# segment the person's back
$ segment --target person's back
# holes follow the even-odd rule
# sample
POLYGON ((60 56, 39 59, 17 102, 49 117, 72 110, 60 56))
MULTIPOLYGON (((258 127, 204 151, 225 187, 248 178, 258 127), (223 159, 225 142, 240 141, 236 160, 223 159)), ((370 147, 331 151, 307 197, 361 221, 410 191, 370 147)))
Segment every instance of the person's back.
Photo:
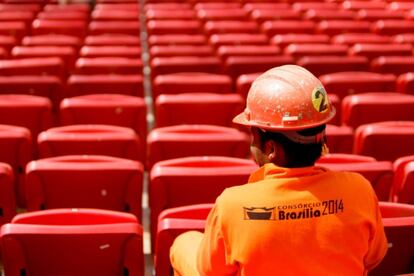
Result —
POLYGON ((207 220, 204 235, 198 232, 187 232, 177 238, 170 252, 172 264, 176 275, 243 275, 247 276, 268 275, 364 275, 381 261, 388 249, 376 196, 369 182, 359 174, 344 172, 333 172, 313 165, 326 150, 325 125, 335 113, 319 80, 303 68, 291 65, 273 68, 260 76, 253 84, 249 92, 245 111, 233 119, 235 123, 250 126, 252 134, 252 154, 261 168, 252 174, 248 184, 227 189, 219 196, 207 220))

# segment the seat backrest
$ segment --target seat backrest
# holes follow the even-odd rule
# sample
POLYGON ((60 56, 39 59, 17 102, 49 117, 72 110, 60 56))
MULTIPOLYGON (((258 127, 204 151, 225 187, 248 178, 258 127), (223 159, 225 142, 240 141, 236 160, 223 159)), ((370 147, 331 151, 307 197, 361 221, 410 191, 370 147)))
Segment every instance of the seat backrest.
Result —
POLYGON ((143 182, 143 167, 141 163, 131 160, 105 156, 89 156, 73 155, 41 159, 32 161, 27 165, 25 182, 27 209, 30 211, 57 208, 96 208, 130 212, 141 219, 141 198, 143 182))
POLYGON ((11 166, 5 163, 0 163, 0 226, 5 223, 10 222, 16 213, 16 204, 14 186, 14 175, 11 166))
POLYGON ((334 171, 347 171, 356 172, 361 174, 368 180, 369 180, 375 191, 379 200, 387 201, 389 199, 393 176, 393 169, 391 161, 383 161, 369 160, 369 157, 361 156, 357 156, 353 157, 352 154, 345 158, 346 155, 341 155, 337 158, 332 157, 336 154, 333 154, 329 157, 322 157, 316 164, 334 171), (354 158, 354 161, 351 160, 354 158))
POLYGON ((208 125, 178 125, 174 126, 156 128, 150 132, 147 139, 148 151, 148 164, 150 168, 157 162, 162 160, 190 156, 226 156, 242 158, 247 158, 250 153, 249 147, 250 143, 249 136, 245 133, 233 128, 227 127, 208 125))
POLYGON ((397 203, 393 202, 388 202, 380 201, 379 204, 380 209, 382 218, 385 219, 389 218, 408 217, 413 217, 414 215, 414 205, 410 204, 397 203))
POLYGON ((384 160, 393 161, 400 157, 414 154, 414 143, 412 142, 414 138, 414 121, 388 121, 386 122, 382 122, 366 124, 358 127, 355 132, 354 139, 354 146, 353 153, 358 154, 372 156, 378 160, 384 160))
POLYGON ((329 149, 330 152, 335 153, 351 153, 352 151, 353 139, 353 130, 351 127, 345 126, 339 126, 328 124, 326 128, 327 141, 327 145, 329 149))
POLYGON ((105 210, 94 210, 80 211, 82 219, 78 221, 69 218, 78 214, 70 209, 56 211, 50 216, 60 216, 60 219, 51 220, 45 215, 40 212, 29 213, 25 216, 32 216, 31 220, 25 219, 4 225, 1 229, 0 236, 2 243, 2 254, 4 266, 4 270, 7 275, 32 275, 36 276, 69 275, 131 275, 142 276, 144 271, 142 244, 142 228, 133 215, 126 216, 126 214, 118 215, 114 212, 98 215, 105 210), (72 223, 60 223, 68 218, 72 223), (96 217, 101 218, 97 222, 96 217))
POLYGON ((399 158, 394 162, 394 176, 393 185, 391 191, 391 201, 396 202, 414 204, 414 155, 410 155, 412 156, 407 156, 399 158))
POLYGON ((168 160, 157 163, 152 169, 150 174, 149 195, 149 206, 151 210, 151 229, 152 237, 155 238, 158 217, 161 211, 169 208, 195 204, 208 203, 213 203, 222 192, 226 188, 247 183, 250 174, 257 169, 257 165, 251 160, 235 158, 214 156, 206 157, 190 157, 168 160))

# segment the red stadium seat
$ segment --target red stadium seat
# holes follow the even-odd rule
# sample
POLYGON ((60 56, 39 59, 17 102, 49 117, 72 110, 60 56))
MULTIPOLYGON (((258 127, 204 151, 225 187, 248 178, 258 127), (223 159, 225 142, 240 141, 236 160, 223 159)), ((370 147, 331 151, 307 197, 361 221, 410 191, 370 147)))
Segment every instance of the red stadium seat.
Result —
POLYGON ((186 73, 180 73, 160 75, 156 77, 153 82, 153 98, 156 99, 159 95, 164 94, 171 94, 190 93, 194 92, 217 93, 228 93, 232 91, 232 81, 230 77, 226 75, 222 75, 206 73, 198 73, 188 72, 186 73))
POLYGON ((353 139, 353 129, 349 127, 345 126, 339 126, 328 124, 326 130, 327 138, 328 136, 327 145, 328 147, 330 152, 337 153, 351 153, 352 151, 353 139))
POLYGON ((66 155, 76 155, 80 154, 95 155, 105 155, 136 160, 143 161, 143 146, 138 136, 132 129, 123 127, 108 125, 73 125, 51 128, 39 134, 38 141, 39 154, 41 158, 66 155))
POLYGON ((174 9, 177 10, 188 9, 192 9, 193 7, 190 3, 186 2, 169 2, 151 1, 146 1, 149 2, 144 5, 145 10, 170 10, 174 9))
POLYGON ((202 28, 202 23, 197 20, 149 20, 147 23, 147 29, 149 35, 159 34, 157 35, 170 34, 197 34, 201 32, 202 28))
POLYGON ((82 21, 86 22, 89 18, 89 14, 85 12, 81 11, 73 10, 57 10, 53 11, 44 11, 37 14, 37 19, 46 20, 68 21, 73 21, 71 20, 78 21, 82 21))
POLYGON ((80 37, 84 37, 86 34, 86 21, 82 20, 55 20, 39 19, 35 19, 32 24, 32 35, 58 34, 68 35, 80 37))
POLYGON ((71 75, 68 79, 67 84, 68 86, 67 97, 79 96, 81 95, 101 93, 104 94, 111 94, 115 93, 120 94, 143 97, 143 76, 139 74, 127 75, 123 75, 104 74, 100 75, 71 75))
POLYGON ((11 55, 15 58, 32 58, 53 57, 57 57, 61 58, 64 63, 66 68, 69 69, 73 68, 77 54, 76 50, 72 47, 68 46, 17 46, 12 49, 11 55))
POLYGON ((206 155, 211 156, 226 156, 242 158, 247 158, 250 153, 249 147, 250 143, 249 136, 245 133, 233 128, 209 125, 179 125, 175 126, 164 127, 155 129, 150 132, 147 139, 148 151, 148 161, 149 167, 152 167, 156 162, 169 159, 190 156, 202 156, 206 155))
POLYGON ((94 10, 134 10, 139 11, 140 9, 139 3, 97 3, 94 8, 94 10))
POLYGON ((10 52, 12 48, 18 44, 18 43, 15 37, 10 35, 0 35, 0 47, 4 49, 8 52, 10 52))
POLYGON ((27 207, 28 211, 33 211, 46 209, 65 208, 95 208, 129 212, 133 214, 141 221, 141 198, 143 187, 143 173, 144 169, 141 163, 126 159, 95 155, 72 155, 35 160, 29 163, 26 168, 26 174, 25 185, 27 207))
POLYGON ((290 10, 292 6, 288 3, 284 2, 262 2, 250 1, 252 2, 245 3, 243 7, 245 10, 251 13, 255 10, 270 10, 274 11, 281 10, 290 10))
POLYGON ((329 10, 334 11, 339 9, 338 3, 330 2, 308 1, 296 2, 292 1, 292 5, 291 3, 293 9, 301 12, 305 12, 305 11, 310 9, 323 10, 329 10))
POLYGON ((92 21, 90 22, 88 27, 89 35, 93 35, 114 34, 119 34, 138 35, 140 31, 140 25, 139 21, 128 21, 124 20, 122 21, 92 21))
POLYGON ((241 7, 241 3, 237 2, 227 1, 220 1, 214 2, 204 1, 206 2, 200 1, 201 2, 196 1, 194 2, 199 2, 194 4, 194 8, 197 10, 214 10, 212 11, 221 10, 225 10, 231 12, 235 9, 239 9, 243 7, 241 7))
POLYGON ((393 169, 391 161, 379 161, 362 158, 356 156, 354 162, 352 154, 351 156, 345 159, 342 154, 336 159, 334 153, 332 158, 328 155, 318 160, 317 165, 327 168, 334 171, 347 171, 356 172, 362 174, 372 185, 379 200, 386 201, 389 199, 393 176, 393 169))
POLYGON ((22 39, 22 45, 25 46, 68 46, 72 47, 76 49, 79 49, 82 43, 81 39, 79 37, 66 35, 52 34, 49 34, 45 35, 27 36, 22 39))
POLYGON ((361 125, 371 123, 383 121, 396 121, 413 120, 414 116, 414 95, 409 95, 386 92, 384 93, 366 93, 346 96, 342 102, 342 124, 356 128, 361 125))
POLYGON ((310 71, 317 76, 338 72, 345 71, 359 71, 357 70, 366 71, 369 69, 369 62, 366 57, 358 56, 348 57, 350 56, 304 56, 298 60, 297 64, 304 67, 310 71))
POLYGON ((91 19, 97 21, 114 21, 118 20, 133 21, 138 21, 139 19, 139 11, 134 9, 117 10, 99 9, 94 9, 91 14, 91 19))
POLYGON ((334 117, 329 121, 329 124, 336 125, 340 125, 341 111, 341 100, 336 94, 332 93, 328 95, 329 100, 332 106, 336 109, 336 113, 334 117))
POLYGON ((43 11, 51 12, 58 11, 76 11, 81 12, 88 13, 90 9, 90 6, 86 3, 72 3, 64 5, 54 4, 47 4, 43 7, 43 11))
POLYGON ((85 37, 85 45, 92 46, 139 46, 140 44, 140 39, 137 35, 113 34, 104 34, 100 35, 89 35, 85 37))
POLYGON ((392 38, 388 36, 380 35, 369 33, 342 33, 344 34, 339 34, 332 37, 332 43, 337 44, 343 44, 351 46, 358 43, 365 44, 387 44, 392 42, 392 38))
POLYGON ((217 73, 221 73, 223 69, 220 61, 218 57, 212 56, 184 56, 180 57, 157 57, 152 59, 151 62, 152 76, 154 77, 161 74, 167 74, 183 72, 196 72, 217 73))
POLYGON ((412 234, 414 231, 414 209, 412 205, 400 204, 400 207, 393 207, 387 206, 393 203, 380 202, 380 208, 383 215, 383 222, 385 233, 387 237, 389 247, 386 255, 380 264, 370 272, 370 275, 376 276, 395 275, 409 275, 413 272, 414 242, 414 237, 412 234), (389 214, 389 208, 398 209, 402 210, 398 213, 395 211, 389 214))
POLYGON ((414 216, 414 205, 408 204, 404 204, 393 202, 379 202, 379 205, 382 218, 386 219, 389 218, 405 217, 410 216, 414 216))
POLYGON ((207 21, 204 25, 204 31, 207 35, 211 35, 221 33, 225 34, 226 33, 257 33, 258 31, 258 25, 256 22, 252 21, 217 21, 213 20, 215 21, 207 21))
POLYGON ((386 160, 393 161, 400 157, 414 154, 414 143, 412 143, 414 136, 414 121, 389 121, 387 122, 382 122, 363 125, 357 128, 355 133, 354 148, 354 153, 359 154, 372 156, 379 160, 386 160))
POLYGON ((183 124, 205 124, 227 126, 233 126, 232 121, 233 118, 244 110, 244 100, 240 95, 236 94, 194 93, 185 93, 187 94, 167 95, 160 95, 155 102, 156 126, 159 127, 183 124))
POLYGON ((22 5, 23 4, 17 4, 4 3, 0 4, 0 11, 26 11, 39 12, 42 8, 40 4, 36 4, 34 3, 30 4, 26 4, 22 5))
MULTIPOLYGON (((251 11, 250 16, 251 18, 259 23, 262 23, 266 21, 283 20, 300 20, 301 18, 301 13, 298 11, 289 8, 275 9, 258 8, 251 11)), ((276 4, 286 4, 284 3, 273 3, 276 4)))
POLYGON ((108 46, 83 46, 80 50, 80 56, 83 57, 93 58, 96 57, 121 57, 136 58, 140 58, 141 56, 141 47, 137 46, 115 46, 112 45, 108 46))
POLYGON ((315 23, 309 20, 274 20, 270 21, 265 21, 261 26, 261 31, 271 37, 275 35, 282 34, 294 34, 292 33, 301 34, 310 34, 314 33, 315 23))
POLYGON ((356 18, 356 12, 347 10, 343 10, 317 9, 309 9, 305 11, 303 15, 304 19, 309 20, 317 21, 326 20, 352 20, 356 18))
POLYGON ((12 60, 0 60, 0 75, 11 75, 9 76, 18 75, 49 75, 56 76, 62 79, 66 78, 66 71, 63 62, 60 58, 56 57, 47 57, 43 58, 32 58, 12 60))
POLYGON ((171 13, 171 10, 167 10, 150 9, 145 12, 146 18, 148 20, 193 20, 197 18, 197 16, 196 11, 188 9, 173 10, 175 11, 171 13))
POLYGON ((212 45, 216 48, 220 46, 227 45, 267 45, 268 43, 268 38, 263 34, 215 34, 210 36, 209 43, 212 45))
POLYGON ((157 223, 159 214, 164 210, 169 208, 202 203, 213 203, 217 197, 221 194, 224 189, 232 186, 246 184, 250 174, 258 168, 256 164, 251 160, 247 160, 235 158, 213 156, 205 157, 193 157, 173 159, 157 163, 150 172, 149 197, 149 206, 151 210, 151 232, 154 243, 157 230, 157 223))
POLYGON ((326 44, 330 42, 330 38, 328 35, 320 34, 281 34, 279 35, 275 35, 271 40, 271 44, 284 48, 290 44, 326 44))
POLYGON ((221 59, 225 59, 232 56, 253 56, 257 57, 262 56, 275 56, 280 54, 281 52, 279 47, 272 45, 226 45, 218 47, 217 51, 217 55, 219 55, 221 59))
POLYGON ((213 48, 209 45, 157 45, 150 47, 149 51, 151 58, 158 57, 167 57, 188 56, 190 52, 192 56, 213 56, 214 52, 213 48))
POLYGON ((29 273, 36 275, 89 275, 98 274, 103 276, 116 275, 144 276, 144 262, 142 250, 143 229, 133 215, 118 212, 94 209, 58 209, 56 210, 39 211, 20 215, 15 218, 15 222, 4 225, 1 229, 0 236, 2 243, 4 270, 7 275, 17 275, 29 273))
POLYGON ((219 21, 232 20, 247 20, 248 18, 247 12, 244 9, 240 8, 230 8, 226 9, 220 8, 214 8, 212 9, 199 9, 197 13, 197 15, 199 19, 204 21, 213 20, 219 21))
POLYGON ((247 95, 251 85, 256 78, 264 72, 257 72, 259 73, 245 74, 241 75, 237 78, 236 83, 236 92, 241 95, 243 99, 247 99, 247 95))
POLYGON ((132 58, 111 56, 106 57, 84 58, 79 58, 76 63, 75 68, 77 74, 89 75, 118 74, 122 75, 127 74, 141 74, 143 66, 141 59, 136 58, 132 58))
POLYGON ((49 98, 55 106, 62 97, 63 88, 61 80, 57 77, 53 76, 36 76, 32 75, 18 76, 12 75, 14 76, 0 76, 0 91, 7 91, 8 94, 27 94, 41 96, 49 98))
POLYGON ((204 45, 207 43, 207 39, 205 35, 197 34, 193 35, 181 34, 169 34, 165 35, 153 35, 149 36, 148 40, 148 44, 151 46, 156 45, 204 45))
POLYGON ((412 71, 414 67, 414 57, 408 55, 402 56, 381 56, 376 58, 371 61, 371 70, 375 72, 384 73, 403 74, 412 71))
POLYGON ((37 136, 40 132, 49 128, 53 125, 52 112, 52 104, 48 98, 30 95, 6 94, 2 94, 0 97, 0 124, 3 124, 19 126, 29 129, 35 142, 37 136))
POLYGON ((414 8, 414 2, 413 4, 410 0, 409 2, 403 1, 397 1, 399 0, 391 2, 387 5, 387 7, 388 9, 396 11, 400 10, 407 11, 408 11, 414 8))
POLYGON ((69 98, 65 98, 60 105, 60 121, 62 125, 87 124, 107 124, 132 128, 139 136, 141 141, 145 141, 147 136, 146 105, 143 98, 131 96, 115 94, 90 94, 92 95, 87 95, 69 98))
POLYGON ((327 91, 331 91, 333 93, 338 95, 341 99, 348 95, 357 93, 370 92, 383 92, 394 91, 395 87, 396 77, 391 74, 383 74, 368 72, 363 72, 350 71, 346 72, 341 72, 328 74, 320 76, 320 79, 325 87, 327 91))
POLYGON ((0 226, 6 223, 11 221, 11 219, 15 216, 16 212, 15 192, 14 187, 15 186, 14 181, 14 176, 13 171, 10 165, 5 163, 0 163, 0 226))
POLYGON ((164 210, 159 214, 158 218, 158 222, 164 219, 172 218, 199 219, 206 219, 207 217, 214 205, 214 203, 205 203, 203 204, 195 204, 178 207, 170 208, 164 210))
POLYGON ((391 201, 396 202, 403 203, 414 204, 414 155, 409 155, 411 156, 407 156, 399 158, 394 162, 394 174, 395 172, 391 194, 391 198, 390 196, 391 201))
POLYGON ((22 10, 18 11, 0 11, 0 22, 9 21, 21 21, 25 22, 26 26, 29 26, 32 20, 34 19, 35 15, 34 13, 30 11, 25 11, 22 10))
POLYGON ((374 22, 372 26, 372 31, 375 33, 383 35, 394 35, 406 33, 410 33, 414 32, 414 21, 404 20, 379 20, 375 22, 374 22))
POLYGON ((23 207, 24 203, 24 195, 20 188, 22 184, 24 177, 24 169, 27 163, 31 160, 33 156, 32 151, 32 138, 29 130, 25 128, 9 125, 0 125, 0 162, 9 164, 12 168, 15 176, 14 181, 14 192, 16 196, 18 204, 23 207))
POLYGON ((284 49, 284 53, 293 57, 298 58, 305 56, 330 56, 328 55, 337 56, 347 56, 348 47, 346 45, 330 44, 290 44, 284 49))
POLYGON ((397 43, 406 44, 414 44, 414 33, 407 33, 405 34, 399 34, 394 36, 393 38, 393 42, 397 43))
POLYGON ((351 56, 364 56, 370 59, 382 56, 410 56, 412 51, 412 46, 409 44, 372 44, 358 43, 348 49, 351 56))
POLYGON ((367 21, 347 20, 321 20, 315 28, 315 31, 318 33, 326 34, 331 36, 344 33, 369 33, 371 26, 371 22, 367 21))
POLYGON ((342 8, 346 9, 347 10, 351 10, 370 9, 376 10, 381 9, 385 9, 387 4, 384 2, 370 2, 358 0, 344 0, 346 1, 342 2, 342 8))
POLYGON ((1 22, 0 27, 0 35, 11 36, 15 37, 17 39, 16 40, 20 41, 22 37, 24 37, 27 33, 27 29, 26 24, 22 21, 4 21, 6 22, 1 22))
POLYGON ((375 9, 360 9, 357 14, 357 15, 356 19, 361 20, 375 21, 383 19, 392 20, 402 20, 406 17, 406 12, 402 11, 395 10, 375 9))
POLYGON ((410 72, 408 73, 403 74, 399 76, 398 77, 396 83, 397 87, 397 91, 400 92, 405 93, 414 94, 414 72, 410 72))

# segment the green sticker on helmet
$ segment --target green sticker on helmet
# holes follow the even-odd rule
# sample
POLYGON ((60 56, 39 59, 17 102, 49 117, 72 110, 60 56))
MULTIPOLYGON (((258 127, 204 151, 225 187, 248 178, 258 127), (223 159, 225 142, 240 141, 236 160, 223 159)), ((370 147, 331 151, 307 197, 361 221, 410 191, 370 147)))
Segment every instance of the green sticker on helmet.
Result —
POLYGON ((313 106, 318 112, 322 113, 327 111, 329 107, 329 102, 325 89, 322 87, 317 87, 313 90, 312 95, 312 102, 313 106))

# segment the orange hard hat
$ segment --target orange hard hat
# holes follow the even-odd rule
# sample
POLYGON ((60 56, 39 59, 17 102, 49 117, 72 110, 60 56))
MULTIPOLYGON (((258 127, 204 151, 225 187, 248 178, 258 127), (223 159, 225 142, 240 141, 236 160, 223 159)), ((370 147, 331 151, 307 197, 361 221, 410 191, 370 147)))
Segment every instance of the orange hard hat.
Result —
POLYGON ((285 65, 278 67, 272 68, 261 75, 254 81, 248 93, 245 111, 233 118, 233 122, 239 124, 258 127, 265 130, 280 132, 301 130, 314 127, 325 124, 335 116, 335 109, 330 103, 325 90, 321 82, 311 73, 302 67, 295 65, 285 65))

